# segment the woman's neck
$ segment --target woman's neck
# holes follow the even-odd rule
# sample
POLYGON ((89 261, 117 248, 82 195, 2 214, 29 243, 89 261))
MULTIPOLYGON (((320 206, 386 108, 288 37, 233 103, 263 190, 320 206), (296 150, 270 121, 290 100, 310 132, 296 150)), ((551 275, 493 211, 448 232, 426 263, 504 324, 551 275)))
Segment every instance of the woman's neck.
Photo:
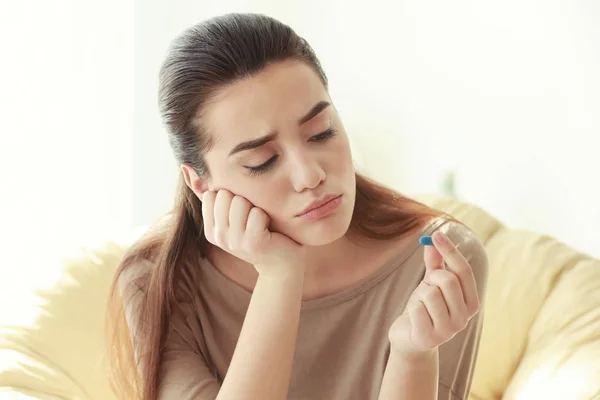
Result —
MULTIPOLYGON (((308 300, 326 296, 341 291, 358 283, 373 273, 387 261, 402 250, 408 244, 407 239, 412 239, 412 234, 402 239, 391 239, 387 241, 354 237, 347 235, 329 244, 321 246, 314 246, 308 253, 308 257, 305 261, 305 271, 303 299, 308 300)), ((247 290, 252 292, 259 274, 252 265, 236 257, 217 247, 209 245, 206 256, 218 270, 230 279, 247 290)))

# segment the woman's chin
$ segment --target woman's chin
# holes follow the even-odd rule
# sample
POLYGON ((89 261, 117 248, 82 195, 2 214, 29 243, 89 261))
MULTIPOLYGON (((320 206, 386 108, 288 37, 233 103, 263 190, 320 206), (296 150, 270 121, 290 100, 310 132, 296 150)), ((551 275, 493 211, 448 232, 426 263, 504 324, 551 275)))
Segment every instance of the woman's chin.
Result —
POLYGON ((351 218, 343 218, 340 216, 337 218, 325 219, 317 221, 311 221, 304 224, 295 231, 291 237, 299 243, 310 246, 321 246, 329 244, 345 236, 348 230, 350 224, 351 218))

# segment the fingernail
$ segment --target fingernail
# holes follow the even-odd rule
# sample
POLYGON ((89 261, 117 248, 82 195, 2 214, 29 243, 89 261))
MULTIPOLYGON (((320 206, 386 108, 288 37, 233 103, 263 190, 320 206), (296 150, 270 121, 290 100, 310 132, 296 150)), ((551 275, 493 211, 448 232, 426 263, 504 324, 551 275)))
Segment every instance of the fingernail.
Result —
POLYGON ((433 239, 440 244, 448 244, 449 241, 447 237, 444 233, 440 231, 436 231, 433 235, 433 239))
POLYGON ((430 236, 421 236, 419 240, 420 245, 425 246, 432 246, 433 244, 432 237, 430 236))

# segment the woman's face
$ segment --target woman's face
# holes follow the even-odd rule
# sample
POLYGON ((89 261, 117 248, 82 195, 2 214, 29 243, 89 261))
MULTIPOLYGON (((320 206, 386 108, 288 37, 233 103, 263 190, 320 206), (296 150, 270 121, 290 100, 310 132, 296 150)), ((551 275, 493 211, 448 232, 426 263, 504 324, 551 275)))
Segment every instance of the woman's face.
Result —
POLYGON ((285 234, 300 243, 311 245, 324 245, 342 237, 346 232, 350 223, 355 201, 355 178, 349 142, 341 121, 323 84, 314 70, 304 63, 297 61, 287 61, 269 66, 257 74, 239 81, 221 90, 205 109, 201 123, 210 136, 213 145, 205 156, 211 176, 204 181, 204 186, 211 190, 226 189, 249 200, 253 205, 264 210, 271 218, 270 229, 285 234), (309 214, 301 214, 316 201, 327 200, 334 197, 342 196, 309 214))

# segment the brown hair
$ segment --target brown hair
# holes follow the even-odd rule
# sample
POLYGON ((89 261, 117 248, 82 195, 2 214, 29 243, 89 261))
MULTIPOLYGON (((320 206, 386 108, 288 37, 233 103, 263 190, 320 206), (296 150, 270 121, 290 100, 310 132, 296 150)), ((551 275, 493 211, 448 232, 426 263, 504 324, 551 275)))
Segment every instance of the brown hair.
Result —
MULTIPOLYGON (((164 345, 172 308, 176 305, 174 287, 189 260, 198 260, 207 244, 203 236, 203 225, 200 201, 181 179, 175 206, 165 223, 150 231, 128 250, 117 271, 111 289, 107 320, 109 332, 108 356, 110 365, 111 383, 118 394, 128 399, 156 400, 160 375, 161 351, 164 345), (120 279, 129 268, 143 260, 149 260, 153 265, 147 275, 125 288, 119 285, 120 279), (141 299, 135 313, 135 328, 126 322, 124 308, 134 295, 141 299)), ((327 88, 327 78, 312 48, 288 26, 272 18, 255 14, 229 14, 205 21, 188 29, 173 41, 160 72, 159 104, 161 113, 168 131, 170 142, 177 164, 190 164, 201 177, 210 174, 203 156, 211 145, 209 136, 198 122, 201 118, 203 107, 220 88, 259 71, 269 64, 292 59, 304 62, 311 66, 327 88)), ((356 174, 356 201, 350 229, 370 238, 385 239, 403 236, 441 213, 356 174)))

